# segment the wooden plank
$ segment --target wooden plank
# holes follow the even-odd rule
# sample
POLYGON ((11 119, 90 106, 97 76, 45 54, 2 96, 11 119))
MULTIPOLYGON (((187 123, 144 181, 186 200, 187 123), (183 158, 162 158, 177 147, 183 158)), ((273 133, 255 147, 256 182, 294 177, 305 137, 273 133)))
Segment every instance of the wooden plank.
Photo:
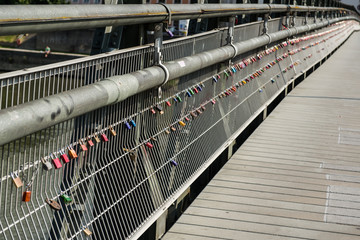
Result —
MULTIPOLYGON (((269 223, 264 223, 265 221, 261 218, 252 219, 253 215, 229 212, 225 211, 210 209, 206 211, 206 216, 191 214, 187 214, 179 220, 179 223, 190 224, 196 225, 243 231, 248 231, 256 233, 262 233, 284 237, 292 238, 307 239, 332 240, 336 240, 340 239, 345 240, 352 240, 360 235, 348 234, 331 232, 315 229, 300 228, 297 226, 292 227, 282 224, 285 222, 273 217, 269 217, 269 223)), ((202 214, 201 209, 198 214, 202 214)), ((197 208, 193 208, 194 211, 197 208)))
MULTIPOLYGON (((255 233, 248 231, 244 231, 224 228, 222 227, 210 226, 212 227, 206 226, 196 225, 184 223, 183 222, 179 222, 171 228, 170 233, 175 233, 187 234, 192 235, 192 234, 211 238, 224 239, 230 239, 237 240, 242 239, 261 240, 265 239, 270 240, 294 240, 299 238, 295 238, 272 235, 267 234, 263 233, 255 233)), ((172 240, 171 238, 167 238, 167 233, 163 239, 164 240, 172 240)), ((301 239, 305 238, 300 238, 301 239)))
MULTIPOLYGON (((164 239, 289 239, 349 240, 360 239, 360 166, 360 148, 357 144, 357 137, 351 133, 360 131, 360 84, 354 69, 335 69, 333 66, 346 56, 337 52, 337 57, 331 59, 320 68, 294 90, 256 130, 212 180, 170 230, 164 239), (353 73, 339 84, 338 79, 349 72, 353 73), (342 128, 355 129, 351 131, 338 130, 342 128), (347 140, 340 140, 342 135, 346 134, 347 140)), ((360 55, 360 47, 357 43, 360 39, 360 33, 356 33, 338 52, 353 52, 353 47, 360 55)), ((360 64, 351 61, 353 67, 360 64)))

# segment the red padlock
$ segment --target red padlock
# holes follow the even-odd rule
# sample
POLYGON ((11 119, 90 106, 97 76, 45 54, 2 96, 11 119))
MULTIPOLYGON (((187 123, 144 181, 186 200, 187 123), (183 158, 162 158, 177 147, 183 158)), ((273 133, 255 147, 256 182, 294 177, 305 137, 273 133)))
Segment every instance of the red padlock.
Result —
POLYGON ((60 157, 64 163, 66 163, 70 162, 69 158, 68 157, 64 151, 60 150, 60 155, 61 153, 60 157))
POLYGON ((166 101, 166 105, 170 107, 171 105, 170 101, 166 101))
POLYGON ((62 167, 62 165, 59 159, 59 158, 56 157, 52 154, 50 154, 50 155, 52 159, 52 161, 54 165, 55 169, 58 169, 62 167))
POLYGON ((144 144, 146 145, 146 146, 150 148, 153 148, 153 145, 149 142, 148 142, 144 144))
POLYGON ((104 142, 108 142, 109 141, 108 138, 105 133, 101 133, 101 138, 104 142))
POLYGON ((79 138, 79 143, 82 151, 87 151, 88 149, 86 146, 86 145, 81 138, 80 140, 79 138))
POLYGON ((94 144, 92 140, 91 141, 91 137, 87 137, 87 142, 90 147, 94 146, 94 144))

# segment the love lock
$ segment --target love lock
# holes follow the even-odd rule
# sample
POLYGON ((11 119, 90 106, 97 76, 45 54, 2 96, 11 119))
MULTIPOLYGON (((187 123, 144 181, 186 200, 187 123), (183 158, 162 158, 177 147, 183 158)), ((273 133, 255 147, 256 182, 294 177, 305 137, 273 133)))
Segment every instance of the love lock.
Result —
POLYGON ((59 209, 60 211, 61 207, 59 203, 53 200, 47 198, 46 197, 45 202, 48 203, 51 208, 58 211, 59 209))

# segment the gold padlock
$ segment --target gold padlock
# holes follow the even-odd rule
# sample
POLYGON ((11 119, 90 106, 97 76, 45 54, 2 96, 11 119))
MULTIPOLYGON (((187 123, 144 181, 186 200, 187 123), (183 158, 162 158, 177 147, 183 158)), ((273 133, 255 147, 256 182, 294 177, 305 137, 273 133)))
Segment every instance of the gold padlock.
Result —
POLYGON ((10 175, 17 189, 18 188, 19 188, 23 186, 23 183, 18 175, 14 172, 10 173, 10 175))
POLYGON ((70 146, 68 148, 68 153, 71 159, 74 159, 78 157, 78 156, 74 149, 70 146))
POLYGON ((112 126, 109 126, 109 130, 112 135, 112 136, 116 136, 117 134, 115 130, 114 130, 112 126))
POLYGON ((86 228, 83 230, 86 235, 88 236, 92 235, 92 233, 89 228, 86 228))
POLYGON ((101 142, 100 138, 96 135, 94 135, 94 138, 97 143, 100 143, 101 142))
POLYGON ((177 122, 182 126, 183 126, 187 125, 182 121, 177 122))

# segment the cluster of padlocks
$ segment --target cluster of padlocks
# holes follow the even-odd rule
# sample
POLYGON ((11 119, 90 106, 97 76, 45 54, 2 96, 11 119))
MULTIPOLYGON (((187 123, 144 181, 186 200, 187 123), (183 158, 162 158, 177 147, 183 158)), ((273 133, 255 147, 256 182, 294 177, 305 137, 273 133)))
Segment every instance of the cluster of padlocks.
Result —
MULTIPOLYGON (((333 32, 344 26, 339 24, 339 27, 324 32, 290 40, 281 43, 237 63, 233 64, 224 70, 203 81, 175 94, 144 109, 136 114, 142 114, 149 111, 151 115, 159 114, 162 115, 167 108, 171 107, 175 103, 179 103, 183 101, 182 97, 192 97, 201 93, 208 81, 216 83, 222 79, 226 80, 249 65, 262 60, 262 58, 290 45, 295 45, 301 42, 320 37, 333 32)), ((74 149, 78 149, 83 152, 87 151, 97 143, 104 142, 108 142, 109 138, 106 133, 108 131, 113 136, 117 135, 115 128, 122 124, 126 129, 130 130, 137 127, 135 120, 136 115, 132 115, 119 122, 113 124, 79 140, 58 151, 40 159, 39 163, 34 162, 34 171, 30 180, 26 185, 22 197, 22 202, 29 202, 31 199, 31 186, 39 170, 39 166, 48 171, 54 169, 58 169, 72 160, 78 158, 78 152, 74 149), (76 144, 80 147, 75 148, 76 144)), ((186 113, 169 126, 158 132, 155 136, 151 136, 140 144, 152 149, 156 141, 156 136, 163 133, 168 134, 177 131, 178 128, 185 127, 189 121, 193 120, 203 113, 206 109, 208 104, 213 105, 220 99, 231 95, 235 93, 237 89, 254 79, 261 76, 264 72, 283 60, 302 51, 326 42, 326 40, 333 37, 341 32, 332 35, 327 38, 296 49, 288 50, 288 52, 276 57, 274 61, 268 62, 261 67, 228 88, 224 89, 220 92, 186 113)), ((23 182, 16 172, 12 172, 10 175, 16 187, 19 188, 24 186, 23 182)), ((53 210, 60 210, 61 206, 56 200, 47 198, 44 200, 53 210)), ((137 157, 137 149, 139 145, 131 149, 123 148, 134 162, 137 157)), ((62 193, 59 198, 66 204, 72 202, 71 196, 62 193)), ((298 60, 282 70, 283 74, 302 62, 298 60)), ((169 159, 168 163, 174 168, 179 164, 173 159, 169 159)), ((280 77, 279 73, 269 79, 271 83, 275 83, 275 77, 280 77)), ((84 231, 86 235, 91 235, 91 231, 86 227, 84 231)), ((265 84, 258 89, 261 94, 265 84)), ((312 56, 310 53, 304 60, 312 56)))
MULTIPOLYGON (((89 147, 95 146, 93 140, 97 143, 110 141, 105 132, 108 130, 112 136, 116 136, 115 126, 123 123, 126 129, 136 128, 136 124, 132 117, 107 127, 98 132, 79 140, 78 142, 68 146, 64 149, 62 149, 55 153, 51 153, 48 157, 41 158, 41 162, 44 168, 48 171, 53 168, 58 169, 63 165, 78 157, 77 153, 73 148, 77 143, 82 151, 87 151, 89 147)), ((324 42, 335 35, 332 35, 327 38, 297 49, 288 50, 288 52, 276 57, 274 61, 267 63, 262 67, 238 82, 233 86, 225 90, 193 111, 191 111, 177 122, 181 126, 185 126, 190 116, 194 118, 204 110, 207 103, 215 104, 216 98, 220 98, 231 95, 239 87, 262 75, 262 73, 273 66, 291 55, 295 54, 324 42)), ((342 25, 339 27, 320 33, 285 41, 246 59, 234 64, 226 69, 212 76, 213 81, 217 82, 222 78, 220 74, 224 74, 223 78, 226 79, 253 63, 259 61, 265 56, 275 52, 289 45, 294 45, 300 42, 305 41, 326 35, 338 30, 342 25)), ((172 106, 171 101, 178 102, 182 102, 182 95, 189 97, 199 93, 205 87, 204 83, 210 79, 207 79, 202 82, 180 92, 144 110, 148 110, 153 114, 159 113, 164 114, 163 103, 168 107, 172 106)), ((28 182, 22 200, 26 202, 30 201, 31 197, 30 187, 33 179, 28 182)), ((22 187, 23 183, 15 171, 10 174, 17 188, 22 187)), ((143 144, 150 148, 154 147, 152 141, 157 141, 153 136, 143 144)), ((298 60, 282 70, 283 74, 301 62, 298 60)), ((170 134, 170 131, 177 131, 173 125, 163 130, 166 134, 170 134)), ((65 203, 71 202, 71 198, 64 193, 61 197, 65 203)), ((46 202, 55 209, 58 209, 57 202, 51 200, 46 202)), ((124 148, 134 159, 134 150, 124 148)), ((172 159, 170 162, 175 166, 178 164, 172 159)), ((311 54, 304 58, 304 60, 311 57, 311 54)), ((269 80, 273 83, 276 81, 272 78, 269 80)), ((281 77, 278 73, 275 77, 281 77)), ((258 92, 262 92, 261 87, 258 92)))

